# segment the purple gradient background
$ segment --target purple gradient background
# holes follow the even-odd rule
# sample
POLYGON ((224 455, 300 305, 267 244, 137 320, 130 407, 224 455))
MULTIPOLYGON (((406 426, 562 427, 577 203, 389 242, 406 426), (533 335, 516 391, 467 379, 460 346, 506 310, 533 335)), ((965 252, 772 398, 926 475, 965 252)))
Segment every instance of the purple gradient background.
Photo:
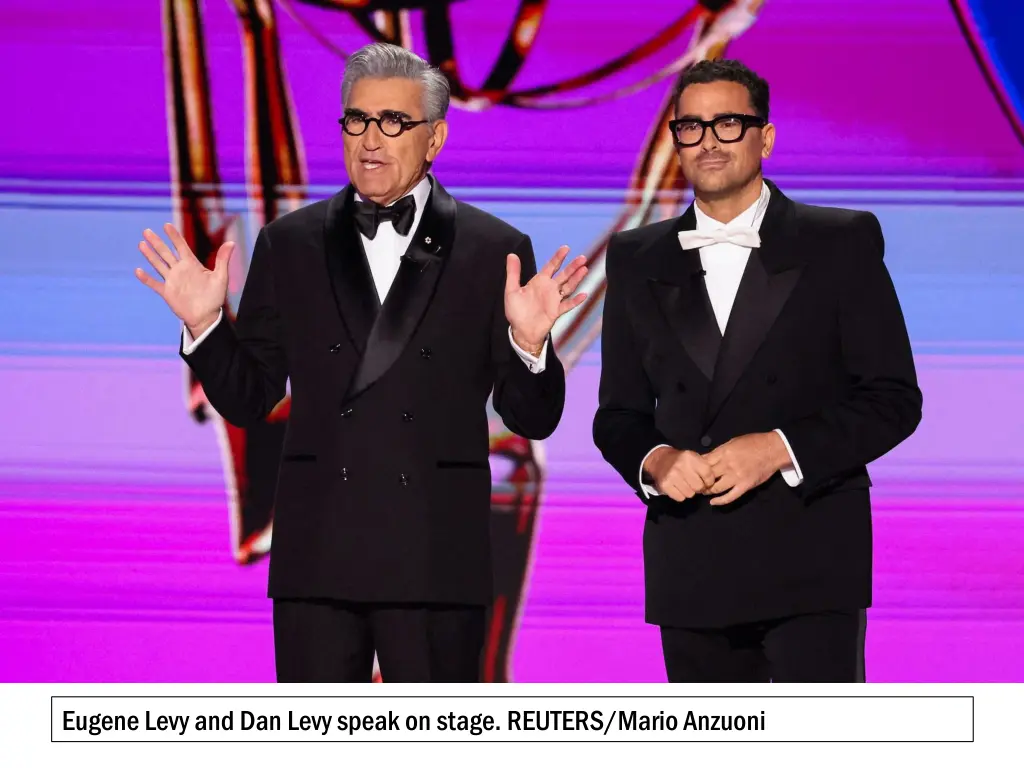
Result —
MULTIPOLYGON (((828 176, 869 174, 1019 178, 1024 176, 1024 155, 986 87, 946 0, 888 0, 884 3, 842 0, 767 0, 756 24, 728 52, 753 63, 773 86, 773 119, 781 125, 775 174, 828 176), (950 119, 969 120, 984 131, 984 140, 965 140, 962 132, 949 130, 950 119), (949 97, 956 93, 954 118, 949 97)), ((82 3, 72 0, 4 0, 0 5, 0 72, 5 73, 5 91, 21 109, 0 127, 0 177, 166 181, 169 167, 160 4, 123 0, 82 3)), ((523 186, 624 187, 666 88, 657 85, 631 97, 592 108, 544 113, 541 131, 535 111, 510 109, 452 113, 452 144, 436 167, 450 186, 523 186), (486 161, 487 179, 480 179, 480 161, 486 161)), ((650 0, 634 3, 551 0, 533 52, 514 84, 521 90, 588 70, 651 36, 690 7, 689 0, 650 0)), ((337 123, 342 63, 278 9, 285 66, 302 124, 311 185, 344 183, 337 123)), ((237 22, 227 0, 210 0, 203 5, 218 141, 225 181, 244 181, 243 79, 237 22)), ((496 56, 517 4, 514 0, 467 0, 454 4, 455 47, 465 80, 480 85, 496 56)), ((351 49, 366 41, 345 16, 299 5, 299 12, 343 48, 351 49)), ((603 93, 673 59, 688 39, 684 34, 676 46, 592 90, 603 93)))
MULTIPOLYGON (((0 79, 15 108, 0 124, 0 399, 6 407, 0 441, 0 681, 272 681, 272 639, 265 564, 243 569, 231 563, 219 444, 213 429, 193 424, 185 412, 173 317, 132 282, 137 232, 169 217, 169 164, 159 3, 0 0, 0 79)), ((809 198, 830 192, 839 204, 873 207, 885 225, 889 260, 911 328, 925 399, 925 419, 917 435, 875 465, 875 599, 867 629, 869 681, 1024 681, 1024 412, 1024 330, 1019 311, 1024 275, 1019 243, 1024 241, 1024 153, 986 88, 945 0, 893 0, 885 3, 767 0, 757 23, 728 52, 750 62, 770 80, 780 139, 770 174, 809 198), (949 127, 953 110, 976 126, 971 141, 949 127), (957 189, 986 190, 981 200, 955 194, 957 189)), ((643 623, 641 506, 593 448, 590 435, 600 368, 595 346, 570 376, 566 417, 546 446, 549 472, 513 668, 517 681, 664 680, 657 632, 643 623)), ((661 84, 618 102, 588 109, 539 113, 507 109, 452 114, 452 139, 436 171, 447 186, 476 195, 535 236, 538 254, 567 241, 584 248, 614 216, 615 205, 574 207, 541 200, 546 187, 600 192, 622 190, 667 86, 661 84)), ((535 53, 516 82, 519 89, 576 73, 626 50, 680 14, 689 2, 605 3, 551 0, 535 53)), ((302 127, 311 184, 326 190, 344 183, 336 121, 341 64, 279 11, 286 66, 302 127)), ((211 0, 204 4, 222 177, 244 182, 243 92, 237 28, 227 1, 211 0)), ((457 49, 466 80, 480 83, 505 35, 513 0, 469 0, 456 6, 457 49)), ((344 48, 363 42, 353 25, 317 9, 300 10, 344 48)), ((674 49, 596 90, 604 91, 670 59, 674 49)))

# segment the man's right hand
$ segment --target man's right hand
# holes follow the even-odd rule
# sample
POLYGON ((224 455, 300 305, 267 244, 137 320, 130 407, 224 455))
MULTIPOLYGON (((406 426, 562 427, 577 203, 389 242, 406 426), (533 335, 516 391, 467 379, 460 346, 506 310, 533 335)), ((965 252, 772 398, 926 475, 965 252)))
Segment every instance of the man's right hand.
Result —
POLYGON ((680 451, 666 446, 655 449, 647 458, 643 466, 644 473, 652 477, 654 488, 676 501, 683 501, 703 492, 714 484, 715 476, 711 466, 705 458, 692 451, 680 451))
POLYGON ((153 278, 141 268, 136 268, 135 273, 139 280, 160 295, 174 313, 185 325, 194 340, 215 322, 226 300, 228 285, 228 262, 235 247, 233 242, 225 242, 216 253, 214 270, 205 268, 176 229, 170 224, 165 224, 164 229, 178 255, 154 232, 148 229, 144 231, 144 240, 139 243, 139 249, 163 280, 153 278))

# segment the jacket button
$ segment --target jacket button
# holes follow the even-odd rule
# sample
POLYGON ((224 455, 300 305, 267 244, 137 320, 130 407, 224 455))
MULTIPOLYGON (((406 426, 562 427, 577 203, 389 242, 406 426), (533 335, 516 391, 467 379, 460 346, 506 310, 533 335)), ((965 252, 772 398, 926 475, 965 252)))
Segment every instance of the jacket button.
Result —
POLYGON ((342 467, 340 471, 340 475, 342 479, 347 481, 348 477, 348 473, 347 468, 343 467, 342 467))
POLYGON ((351 408, 344 410, 341 414, 343 418, 350 418, 353 414, 353 410, 354 409, 351 408))
POLYGON ((700 438, 700 442, 703 447, 707 447, 711 445, 712 440, 709 435, 705 435, 700 438))
POLYGON ((339 353, 342 347, 341 343, 338 343, 333 345, 328 349, 332 353, 339 353))
POLYGON ((403 412, 402 416, 402 420, 405 422, 409 422, 413 421, 413 414, 409 412, 403 412))
POLYGON ((769 374, 766 378, 767 383, 770 385, 774 385, 777 381, 777 376, 773 373, 774 374, 769 374))
POLYGON ((407 475, 403 473, 399 476, 399 481, 402 486, 407 486, 409 483, 409 479, 407 475))
POLYGON ((682 381, 678 381, 676 386, 677 390, 677 391, 681 393, 686 392, 686 386, 682 381))
POLYGON ((430 359, 432 351, 429 347, 425 347, 420 349, 420 355, 425 359, 430 359))

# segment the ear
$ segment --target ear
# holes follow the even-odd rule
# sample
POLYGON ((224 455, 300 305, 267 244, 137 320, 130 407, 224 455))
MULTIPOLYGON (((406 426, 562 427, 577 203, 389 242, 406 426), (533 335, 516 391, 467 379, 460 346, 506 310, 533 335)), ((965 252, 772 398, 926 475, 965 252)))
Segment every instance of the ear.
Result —
POLYGON ((440 153, 446 141, 448 133, 448 125, 446 121, 442 119, 434 123, 426 157, 427 162, 433 162, 440 153))
POLYGON ((762 129, 762 136, 763 144, 761 153, 763 158, 768 158, 773 150, 776 136, 775 131, 775 126, 771 123, 767 123, 762 129))

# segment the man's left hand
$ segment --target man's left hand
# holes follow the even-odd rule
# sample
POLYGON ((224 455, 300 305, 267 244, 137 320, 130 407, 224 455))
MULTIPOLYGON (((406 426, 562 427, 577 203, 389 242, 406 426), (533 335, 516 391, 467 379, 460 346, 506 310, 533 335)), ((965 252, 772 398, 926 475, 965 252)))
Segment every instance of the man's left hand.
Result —
POLYGON ((742 435, 732 439, 705 455, 716 477, 716 481, 704 494, 716 496, 709 503, 714 506, 722 506, 736 501, 744 494, 766 482, 774 473, 791 465, 791 460, 782 438, 775 432, 742 435))
POLYGON ((587 272, 585 255, 572 260, 560 274, 556 275, 570 249, 564 245, 525 286, 520 286, 521 262, 516 254, 509 254, 507 258, 507 275, 504 302, 506 317, 512 329, 512 335, 517 345, 530 354, 538 355, 556 320, 562 315, 580 305, 586 298, 586 294, 572 295, 587 272))

